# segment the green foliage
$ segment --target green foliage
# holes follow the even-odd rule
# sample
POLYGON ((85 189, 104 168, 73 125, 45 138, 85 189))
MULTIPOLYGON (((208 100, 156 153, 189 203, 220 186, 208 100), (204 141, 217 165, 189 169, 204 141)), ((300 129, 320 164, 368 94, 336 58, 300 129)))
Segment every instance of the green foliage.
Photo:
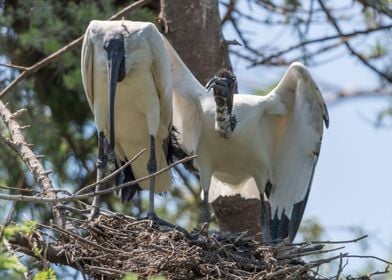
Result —
POLYGON ((131 273, 126 273, 122 280, 138 280, 138 278, 137 274, 131 273))
POLYGON ((325 232, 325 230, 318 219, 316 217, 312 217, 303 221, 299 230, 300 235, 301 234, 303 241, 307 242, 308 241, 314 241, 321 240, 323 235, 325 232))
POLYGON ((0 255, 0 278, 5 279, 1 277, 1 275, 7 271, 7 272, 9 276, 15 274, 22 274, 26 272, 27 272, 27 268, 20 262, 18 257, 14 256, 10 256, 9 254, 5 253, 0 255))
POLYGON ((29 220, 27 221, 20 225, 17 224, 6 226, 3 232, 3 237, 7 239, 11 238, 17 235, 17 234, 28 235, 32 234, 36 229, 37 222, 29 220))
POLYGON ((56 274, 52 268, 48 268, 47 270, 43 270, 38 272, 34 275, 33 280, 57 280, 56 274))

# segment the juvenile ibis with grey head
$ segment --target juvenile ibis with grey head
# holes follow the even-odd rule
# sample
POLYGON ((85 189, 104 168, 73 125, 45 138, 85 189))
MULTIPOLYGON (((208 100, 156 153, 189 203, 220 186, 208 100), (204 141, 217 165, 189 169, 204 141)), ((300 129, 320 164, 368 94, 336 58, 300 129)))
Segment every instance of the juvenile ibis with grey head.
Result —
POLYGON ((322 96, 315 82, 304 65, 297 63, 291 64, 279 84, 268 94, 264 96, 234 94, 236 86, 236 79, 229 71, 220 71, 208 84, 208 89, 204 88, 196 79, 167 40, 163 40, 169 55, 173 78, 173 123, 179 131, 180 136, 179 141, 186 152, 198 154, 195 163, 200 173, 200 183, 204 193, 202 215, 202 222, 209 222, 210 217, 208 203, 214 201, 219 195, 228 196, 239 194, 245 198, 258 198, 264 206, 267 201, 270 212, 268 223, 271 241, 276 242, 286 238, 293 240, 298 230, 309 194, 315 167, 318 160, 323 132, 323 120, 327 128, 329 121, 328 112, 322 96))
MULTIPOLYGON (((146 176, 166 167, 170 159, 169 148, 171 144, 170 134, 172 127, 172 81, 169 61, 162 38, 154 25, 146 22, 120 21, 104 21, 92 20, 87 28, 83 43, 81 60, 83 85, 88 102, 94 116, 98 132, 98 174, 102 173, 107 161, 107 157, 114 153, 116 167, 126 162, 146 147, 148 151, 144 153, 127 168, 115 181, 119 184, 146 176), (106 140, 109 144, 109 152, 105 153, 103 146, 106 140)), ((156 216, 154 206, 154 192, 162 192, 168 189, 171 183, 170 174, 165 172, 137 184, 121 189, 121 197, 123 202, 128 202, 139 189, 149 189, 149 203, 148 218, 160 222, 165 222, 156 216)))

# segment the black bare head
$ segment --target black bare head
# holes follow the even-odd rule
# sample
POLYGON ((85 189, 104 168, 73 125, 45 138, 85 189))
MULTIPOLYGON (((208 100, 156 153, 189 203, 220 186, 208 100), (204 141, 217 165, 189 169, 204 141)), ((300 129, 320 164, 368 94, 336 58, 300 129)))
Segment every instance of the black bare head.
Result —
POLYGON ((216 74, 206 85, 207 90, 213 89, 213 94, 216 102, 218 106, 228 106, 229 115, 231 113, 233 104, 233 96, 236 92, 237 86, 237 81, 235 75, 230 71, 226 69, 220 69, 216 74))
POLYGON ((114 109, 116 89, 117 83, 122 81, 125 77, 125 52, 124 39, 123 35, 119 32, 113 32, 105 35, 103 42, 103 47, 105 51, 107 56, 108 78, 108 87, 109 109, 110 141, 111 148, 114 149, 115 138, 114 115, 114 109))
POLYGON ((236 126, 237 121, 235 115, 232 115, 234 94, 236 93, 237 89, 237 82, 236 78, 234 74, 228 70, 224 69, 218 71, 214 77, 206 84, 207 90, 213 89, 213 94, 216 105, 216 117, 215 115, 216 123, 216 129, 222 137, 227 139, 236 126))

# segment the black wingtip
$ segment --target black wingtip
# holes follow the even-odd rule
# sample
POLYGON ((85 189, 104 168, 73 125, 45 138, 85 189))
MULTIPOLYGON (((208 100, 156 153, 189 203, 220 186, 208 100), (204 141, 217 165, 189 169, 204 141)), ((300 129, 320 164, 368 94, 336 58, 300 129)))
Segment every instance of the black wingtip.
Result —
MULTIPOLYGON (((132 200, 136 194, 142 190, 138 184, 136 184, 121 189, 121 200, 123 204, 128 202, 132 200)), ((120 185, 124 183, 134 181, 135 179, 131 166, 128 165, 125 169, 116 176, 116 185, 120 185)), ((125 162, 120 163, 123 165, 124 163, 125 162)))
MULTIPOLYGON (((164 149, 166 157, 167 163, 169 164, 173 163, 178 160, 180 160, 189 156, 181 147, 181 146, 178 140, 179 134, 178 130, 173 126, 172 127, 169 133, 169 137, 164 141, 164 149)), ((191 160, 184 163, 183 164, 186 169, 190 172, 192 172, 196 171, 196 168, 194 167, 193 160, 191 160)))
POLYGON ((327 108, 325 104, 323 104, 323 117, 325 124, 325 125, 328 130, 329 126, 329 116, 327 108))

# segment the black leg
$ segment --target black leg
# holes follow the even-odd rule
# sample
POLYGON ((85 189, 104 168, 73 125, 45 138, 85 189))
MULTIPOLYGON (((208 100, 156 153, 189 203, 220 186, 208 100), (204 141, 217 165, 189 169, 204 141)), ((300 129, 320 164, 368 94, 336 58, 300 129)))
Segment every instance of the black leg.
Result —
MULTIPOLYGON (((104 144, 105 139, 104 134, 103 132, 99 132, 98 135, 98 157, 96 165, 97 167, 97 178, 96 180, 97 182, 102 180, 104 176, 104 170, 106 166, 107 160, 104 150, 105 142, 104 144)), ((99 213, 99 207, 100 199, 99 195, 98 195, 93 198, 92 207, 89 219, 92 219, 96 217, 99 213)), ((95 192, 99 192, 102 188, 101 183, 100 183, 96 185, 95 192)))
MULTIPOLYGON (((155 185, 155 176, 150 178, 149 202, 149 208, 147 216, 147 219, 150 220, 159 225, 165 226, 171 228, 176 229, 184 233, 188 238, 192 238, 190 234, 184 229, 180 226, 174 225, 160 218, 156 215, 154 203, 155 185)), ((156 172, 157 170, 156 156, 155 147, 155 137, 151 135, 150 136, 150 156, 149 160, 147 164, 147 170, 149 174, 150 175, 156 172)))
POLYGON ((261 209, 261 224, 262 238, 262 242, 265 244, 271 243, 272 240, 271 235, 270 226, 271 228, 271 210, 270 205, 268 199, 265 194, 261 194, 263 195, 260 195, 261 209))
POLYGON ((202 225, 210 222, 210 213, 209 208, 208 195, 208 191, 203 191, 204 196, 203 199, 202 209, 201 220, 202 225))
MULTIPOLYGON (((149 160, 147 164, 147 170, 149 174, 150 175, 156 172, 157 171, 157 167, 155 151, 155 137, 151 135, 150 136, 150 156, 149 160)), ((148 217, 152 217, 156 216, 154 203, 155 185, 155 176, 150 178, 149 202, 149 204, 148 217)))

